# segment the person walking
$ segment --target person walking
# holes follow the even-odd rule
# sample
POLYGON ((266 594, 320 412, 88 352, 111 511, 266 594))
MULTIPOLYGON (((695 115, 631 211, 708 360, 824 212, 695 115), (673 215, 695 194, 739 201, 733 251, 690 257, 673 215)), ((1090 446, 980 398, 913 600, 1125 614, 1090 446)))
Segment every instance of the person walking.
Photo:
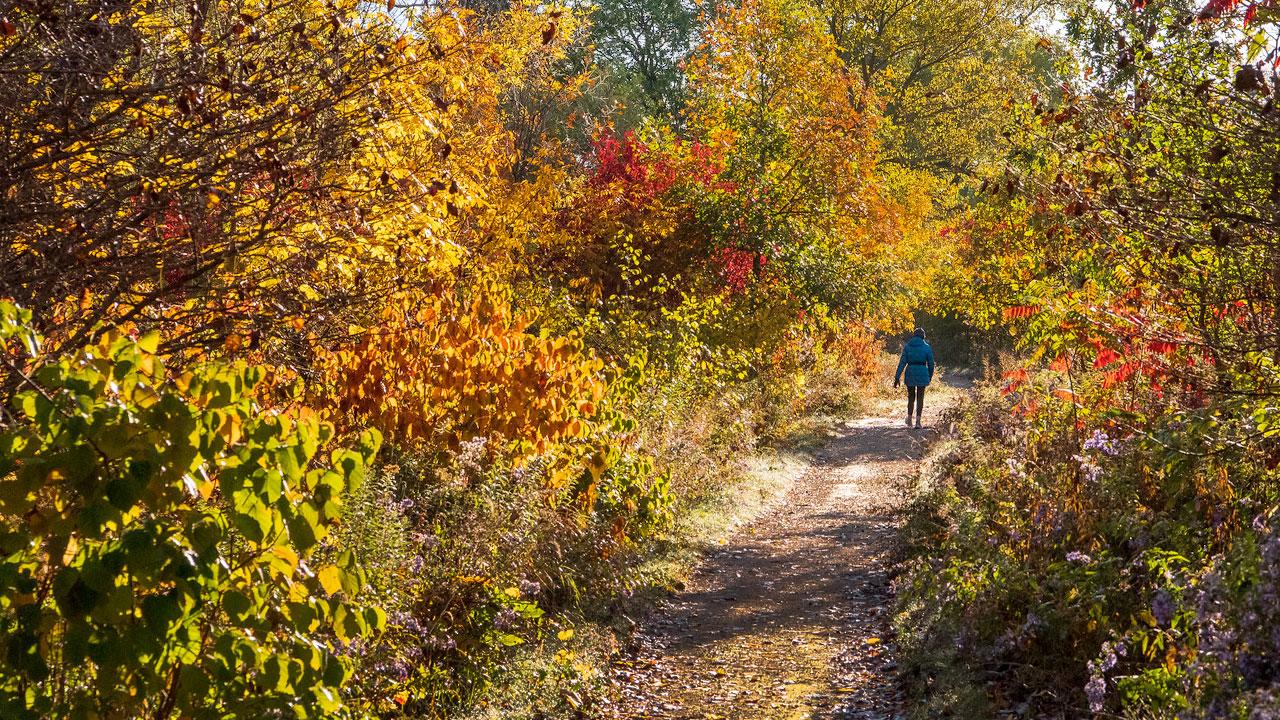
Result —
POLYGON ((935 368, 935 358, 933 350, 925 338, 924 329, 917 328, 912 337, 904 344, 894 381, 894 387, 898 388, 904 379, 908 392, 906 425, 911 427, 914 408, 914 426, 920 429, 925 390, 932 380, 935 368))

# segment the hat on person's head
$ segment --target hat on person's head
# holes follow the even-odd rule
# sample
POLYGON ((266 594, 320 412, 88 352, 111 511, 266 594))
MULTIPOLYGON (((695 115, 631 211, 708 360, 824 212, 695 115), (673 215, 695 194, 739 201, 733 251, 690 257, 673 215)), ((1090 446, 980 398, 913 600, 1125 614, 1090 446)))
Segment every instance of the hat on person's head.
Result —
POLYGON ((914 332, 914 336, 922 339, 925 338, 925 332, 923 328, 916 328, 914 332))

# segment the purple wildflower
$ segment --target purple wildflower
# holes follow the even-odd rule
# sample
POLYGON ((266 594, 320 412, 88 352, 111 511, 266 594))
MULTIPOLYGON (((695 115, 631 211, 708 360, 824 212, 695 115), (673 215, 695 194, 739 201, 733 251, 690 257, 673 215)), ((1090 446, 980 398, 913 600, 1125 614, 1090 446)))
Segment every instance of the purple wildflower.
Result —
POLYGON ((1103 710, 1106 691, 1106 684, 1104 679, 1100 676, 1093 676, 1085 686, 1084 690, 1088 700, 1091 712, 1097 713, 1103 710))
POLYGON ((1082 448, 1087 451, 1096 451, 1108 456, 1116 456, 1119 452, 1117 443, 1101 430, 1095 430, 1090 438, 1085 441, 1082 448))
POLYGON ((446 636, 432 636, 427 639, 426 644, 433 649, 449 651, 456 649, 456 642, 453 638, 446 636))
POLYGON ((1092 484, 1096 484, 1099 480, 1103 472, 1101 467, 1091 464, 1082 466, 1086 482, 1092 484))
POLYGON ((1071 551, 1066 554, 1066 559, 1070 562, 1077 564, 1087 564, 1093 561, 1089 555, 1079 551, 1071 551))
POLYGON ((1011 475, 1017 478, 1024 479, 1027 477, 1024 463, 1020 460, 1013 457, 1006 459, 1005 463, 1011 475))
POLYGON ((1097 483, 1103 473, 1103 469, 1089 458, 1082 455, 1074 455, 1073 459, 1077 461, 1086 481, 1091 484, 1097 483))
POLYGON ((495 615, 493 622, 494 628, 500 631, 507 631, 514 627, 519 619, 519 615, 513 610, 509 608, 504 608, 495 615))
POLYGON ((1256 532, 1263 533, 1267 531, 1267 524, 1263 514, 1257 514, 1251 522, 1252 527, 1256 532))

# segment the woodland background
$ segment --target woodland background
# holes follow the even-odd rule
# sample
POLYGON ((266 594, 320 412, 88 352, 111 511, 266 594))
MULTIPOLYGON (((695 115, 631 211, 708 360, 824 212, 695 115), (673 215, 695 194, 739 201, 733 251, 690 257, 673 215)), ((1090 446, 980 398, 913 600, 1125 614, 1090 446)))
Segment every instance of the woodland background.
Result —
POLYGON ((603 669, 631 606, 671 581, 661 562, 687 545, 692 519, 741 491, 741 459, 803 431, 807 417, 852 412, 883 378, 884 341, 921 323, 932 330, 945 364, 985 366, 988 381, 954 413, 955 434, 925 469, 907 530, 898 622, 910 656, 902 671, 923 716, 1271 717, 1280 710, 1280 572, 1277 393, 1280 383, 1280 127, 1276 7, 1264 2, 1035 3, 1018 0, 736 0, 607 0, 594 4, 316 0, 3 0, 0 7, 0 715, 16 718, 585 717, 604 688, 603 669))

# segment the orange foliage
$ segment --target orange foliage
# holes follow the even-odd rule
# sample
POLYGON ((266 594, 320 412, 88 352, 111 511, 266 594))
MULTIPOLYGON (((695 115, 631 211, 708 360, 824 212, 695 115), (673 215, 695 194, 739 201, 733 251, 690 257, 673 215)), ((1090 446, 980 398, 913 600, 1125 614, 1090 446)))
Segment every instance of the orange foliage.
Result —
POLYGON ((606 390, 601 361, 585 351, 577 339, 544 337, 528 332, 527 322, 491 291, 485 291, 468 303, 443 293, 425 297, 400 296, 387 303, 377 327, 365 331, 348 344, 321 354, 325 390, 331 393, 339 411, 355 424, 368 423, 401 442, 441 443, 453 450, 462 442, 484 437, 494 449, 507 442, 519 455, 540 454, 556 443, 588 435, 588 420, 595 415, 606 390))

